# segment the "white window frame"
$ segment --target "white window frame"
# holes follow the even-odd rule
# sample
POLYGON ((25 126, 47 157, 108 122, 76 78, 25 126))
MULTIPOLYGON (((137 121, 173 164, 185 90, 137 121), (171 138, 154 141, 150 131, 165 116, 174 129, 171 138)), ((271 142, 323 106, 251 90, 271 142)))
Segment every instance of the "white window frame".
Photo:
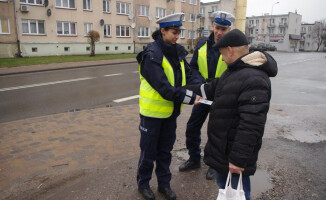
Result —
POLYGON ((189 4, 192 5, 197 5, 197 0, 189 0, 189 4))
POLYGON ((218 11, 218 6, 212 6, 211 9, 212 7, 212 12, 218 11))
POLYGON ((104 37, 112 37, 112 28, 111 24, 105 24, 104 26, 103 33, 104 37), (105 29, 106 31, 107 34, 105 34, 105 29))
POLYGON ((149 38, 150 36, 150 28, 148 27, 138 27, 138 37, 141 38, 149 38), (146 29, 147 31, 147 36, 146 33, 146 29))
POLYGON ((166 9, 164 8, 156 7, 156 18, 161 18, 166 16, 166 9))
MULTIPOLYGON (((42 1, 43 3, 43 0, 20 0, 20 4, 24 4, 35 5, 43 5, 42 1), (34 2, 29 2, 32 1, 34 2)), ((4 1, 2 0, 0 0, 0 1, 4 1)))
POLYGON ((188 39, 195 39, 195 31, 193 30, 188 30, 188 39), (193 36, 193 37, 190 36, 194 35, 193 36))
POLYGON ((103 12, 106 13, 111 13, 110 9, 111 7, 111 1, 109 0, 103 0, 103 12))
POLYGON ((200 14, 205 15, 205 7, 200 7, 200 14))
POLYGON ((116 38, 117 37, 123 38, 130 37, 130 26, 124 25, 116 25, 116 38), (124 34, 123 36, 121 35, 122 31, 120 30, 124 29, 125 36, 124 34), (127 35, 127 30, 128 28, 129 35, 127 35), (118 30, 119 32, 119 34, 117 34, 118 30))
POLYGON ((183 1, 183 3, 187 1, 185 0, 181 0, 182 3, 183 1))
POLYGON ((196 14, 194 14, 190 13, 189 16, 189 22, 196 22, 196 14), (191 20, 195 19, 194 20, 194 21, 191 20))
POLYGON ((84 36, 87 36, 90 31, 93 30, 93 24, 91 23, 84 23, 84 36))
POLYGON ((8 18, 0 18, 0 34, 10 34, 10 22, 8 18), (3 32, 2 27, 2 23, 3 23, 6 22, 8 28, 8 32, 3 32))
POLYGON ((175 14, 175 10, 172 10, 171 8, 170 13, 171 14, 175 14))
POLYGON ((125 2, 116 2, 116 10, 117 8, 116 12, 117 14, 128 15, 130 14, 130 4, 125 2), (124 7, 124 12, 122 12, 122 8, 124 7), (119 5, 119 9, 118 7, 119 5))
POLYGON ((56 24, 57 32, 57 36, 77 36, 77 23, 75 22, 59 21, 57 21, 56 24), (67 34, 63 31, 65 31, 64 29, 64 25, 67 24, 68 24, 69 33, 67 34), (58 24, 61 24, 62 34, 59 34, 58 31, 58 24), (72 33, 72 24, 74 24, 75 31, 74 29, 74 32, 76 33, 72 33))
POLYGON ((183 20, 181 21, 186 21, 186 17, 185 13, 183 12, 181 12, 185 15, 183 15, 183 20))
POLYGON ((45 21, 43 20, 33 20, 23 19, 21 25, 22 23, 22 34, 25 35, 45 35, 45 21), (34 22, 35 22, 36 26, 36 33, 32 33, 31 30, 31 23, 34 22), (28 29, 28 33, 24 32, 23 31, 23 24, 24 24, 27 23, 28 29), (44 33, 40 33, 39 28, 40 30, 40 24, 43 23, 43 27, 44 33))
POLYGON ((0 2, 8 2, 8 0, 0 0, 0 2))
POLYGON ((184 39, 186 37, 184 36, 185 30, 181 30, 180 35, 180 39, 184 39))
POLYGON ((90 0, 83 0, 83 10, 90 11, 92 10, 92 1, 90 0))
POLYGON ((139 10, 139 16, 147 16, 145 17, 149 16, 149 6, 141 5, 140 4, 138 8, 139 10))
POLYGON ((59 8, 72 9, 76 9, 76 4, 75 0, 55 0, 55 7, 59 8), (74 5, 73 6, 75 7, 72 7, 72 5, 70 5, 71 1, 72 1, 74 5), (67 6, 63 6, 65 1, 66 3, 67 1, 67 6), (60 1, 60 5, 57 4, 58 1, 60 1))

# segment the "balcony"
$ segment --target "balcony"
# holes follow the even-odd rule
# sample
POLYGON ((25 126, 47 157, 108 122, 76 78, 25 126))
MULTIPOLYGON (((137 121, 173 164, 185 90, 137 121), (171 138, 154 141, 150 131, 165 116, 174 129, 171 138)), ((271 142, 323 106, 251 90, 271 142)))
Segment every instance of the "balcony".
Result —
POLYGON ((209 12, 208 14, 209 18, 213 18, 214 20, 215 16, 214 12, 209 12))
POLYGON ((288 27, 288 24, 286 22, 282 23, 283 22, 279 23, 279 27, 288 27))
POLYGON ((248 28, 252 28, 256 27, 256 24, 248 24, 248 28))
POLYGON ((269 28, 274 28, 275 27, 275 23, 268 23, 267 26, 269 28))

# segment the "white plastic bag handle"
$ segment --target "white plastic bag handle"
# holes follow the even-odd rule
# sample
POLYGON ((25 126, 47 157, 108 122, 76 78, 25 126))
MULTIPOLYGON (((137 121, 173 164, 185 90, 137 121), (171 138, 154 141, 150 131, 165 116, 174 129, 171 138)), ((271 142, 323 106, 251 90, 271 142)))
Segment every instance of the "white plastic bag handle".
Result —
MULTIPOLYGON (((229 171, 226 183, 226 185, 225 189, 228 189, 226 188, 230 186, 231 188, 232 186, 232 182, 231 184, 232 177, 232 173, 229 171)), ((242 177, 242 172, 240 172, 240 175, 237 187, 238 192, 240 190, 243 190, 242 177)))

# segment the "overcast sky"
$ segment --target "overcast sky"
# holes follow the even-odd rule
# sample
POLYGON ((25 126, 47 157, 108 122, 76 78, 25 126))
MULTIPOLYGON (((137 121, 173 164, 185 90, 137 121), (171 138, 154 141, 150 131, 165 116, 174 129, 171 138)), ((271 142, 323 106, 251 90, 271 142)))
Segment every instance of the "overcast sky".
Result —
MULTIPOLYGON (((273 5, 273 15, 282 14, 288 14, 288 12, 295 12, 296 9, 298 14, 302 15, 302 22, 313 23, 322 19, 326 18, 326 0, 247 0, 247 16, 260 16, 266 13, 270 13, 273 5), (272 5, 277 2, 279 2, 278 4, 272 5)), ((211 2, 217 0, 201 0, 201 2, 211 2)))

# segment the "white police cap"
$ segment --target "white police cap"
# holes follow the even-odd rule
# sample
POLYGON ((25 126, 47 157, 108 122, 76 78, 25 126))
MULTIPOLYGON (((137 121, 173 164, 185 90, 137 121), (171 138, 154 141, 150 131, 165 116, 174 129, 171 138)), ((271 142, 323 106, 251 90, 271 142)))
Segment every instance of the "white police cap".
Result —
POLYGON ((215 18, 214 19, 214 23, 215 25, 220 27, 227 28, 231 26, 232 22, 236 21, 235 20, 235 17, 230 13, 223 11, 217 11, 213 13, 215 18))
POLYGON ((164 28, 168 27, 174 29, 180 30, 184 30, 185 29, 182 25, 182 22, 184 18, 184 13, 175 13, 177 14, 172 14, 161 18, 156 21, 156 23, 160 25, 160 28, 164 28))

